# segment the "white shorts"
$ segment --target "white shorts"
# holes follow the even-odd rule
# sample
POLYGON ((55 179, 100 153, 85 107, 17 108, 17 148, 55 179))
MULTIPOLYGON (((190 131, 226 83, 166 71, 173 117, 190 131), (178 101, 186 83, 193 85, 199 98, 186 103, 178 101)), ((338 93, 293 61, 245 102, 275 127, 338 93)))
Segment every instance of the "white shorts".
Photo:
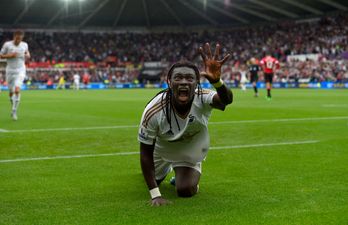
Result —
POLYGON ((10 91, 14 91, 15 87, 19 87, 19 89, 22 85, 25 77, 25 72, 6 72, 6 80, 8 88, 10 91))
POLYGON ((170 162, 165 160, 156 153, 156 151, 154 151, 154 156, 153 154, 154 160, 155 172, 155 176, 156 180, 161 180, 165 178, 167 174, 171 172, 173 168, 178 167, 187 167, 192 168, 201 173, 201 167, 202 163, 200 162, 194 164, 187 162, 170 162))

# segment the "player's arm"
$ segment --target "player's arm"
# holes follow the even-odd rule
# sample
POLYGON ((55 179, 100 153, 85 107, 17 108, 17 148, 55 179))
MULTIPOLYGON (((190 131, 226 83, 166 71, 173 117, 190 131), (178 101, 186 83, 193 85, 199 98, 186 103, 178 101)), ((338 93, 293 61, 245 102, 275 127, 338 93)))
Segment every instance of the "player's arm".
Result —
POLYGON ((144 178, 150 192, 151 198, 151 205, 154 206, 159 206, 168 204, 170 202, 163 198, 160 193, 159 190, 155 177, 155 170, 153 157, 154 147, 154 143, 153 145, 149 145, 142 143, 140 143, 140 155, 141 167, 144 178))
POLYGON ((1 50, 0 53, 0 58, 4 59, 8 59, 17 57, 17 53, 8 53, 8 48, 7 44, 4 44, 4 45, 1 50))
POLYGON ((158 126, 157 120, 153 117, 145 123, 144 122, 148 115, 148 111, 151 107, 145 109, 141 121, 141 123, 138 135, 138 140, 140 143, 140 160, 142 172, 149 191, 151 196, 151 206, 157 206, 164 205, 170 203, 170 202, 166 200, 162 197, 157 184, 155 174, 155 168, 153 154, 154 154, 155 144, 157 134, 158 126))
POLYGON ((31 57, 28 46, 26 43, 26 49, 24 53, 24 56, 26 60, 29 60, 31 57))
POLYGON ((18 53, 9 53, 7 54, 0 54, 0 58, 5 59, 16 58, 17 54, 18 53))
POLYGON ((262 59, 260 62, 260 69, 263 71, 265 71, 266 65, 264 64, 266 64, 264 60, 262 59))
POLYGON ((217 109, 224 110, 227 105, 232 103, 233 101, 233 94, 231 90, 222 82, 222 86, 217 88, 216 87, 217 94, 214 95, 212 104, 211 105, 212 107, 217 109))
POLYGON ((26 50, 24 55, 26 60, 29 60, 31 57, 30 53, 27 49, 27 52, 26 50))
POLYGON ((279 61, 277 60, 275 60, 273 71, 275 71, 279 69, 280 67, 279 61))
POLYGON ((154 145, 149 145, 142 143, 140 143, 140 154, 141 168, 147 185, 149 189, 150 190, 158 187, 155 178, 155 172, 154 163, 153 159, 154 145))
POLYGON ((231 56, 228 53, 222 60, 218 60, 220 53, 220 46, 218 43, 216 46, 214 56, 212 55, 209 43, 206 43, 203 50, 202 46, 198 49, 201 55, 204 63, 205 71, 200 74, 206 77, 209 82, 216 88, 217 94, 214 95, 213 100, 211 106, 218 109, 223 110, 225 109, 226 105, 231 104, 233 100, 233 94, 231 90, 225 85, 221 78, 221 67, 227 60, 231 56))

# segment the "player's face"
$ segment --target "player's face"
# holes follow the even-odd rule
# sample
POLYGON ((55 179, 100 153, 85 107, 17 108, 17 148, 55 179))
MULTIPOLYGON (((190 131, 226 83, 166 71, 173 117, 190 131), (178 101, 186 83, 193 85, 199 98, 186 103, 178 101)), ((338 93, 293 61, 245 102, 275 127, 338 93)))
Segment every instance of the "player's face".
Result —
POLYGON ((14 41, 16 44, 20 43, 23 39, 24 35, 20 34, 15 34, 14 37, 14 41))
POLYGON ((255 58, 251 58, 251 64, 256 64, 256 59, 255 58))
POLYGON ((187 104, 193 99, 196 86, 197 86, 197 80, 195 72, 192 68, 186 67, 179 67, 174 69, 171 78, 169 82, 169 84, 173 92, 174 98, 177 103, 181 105, 185 105, 187 104))

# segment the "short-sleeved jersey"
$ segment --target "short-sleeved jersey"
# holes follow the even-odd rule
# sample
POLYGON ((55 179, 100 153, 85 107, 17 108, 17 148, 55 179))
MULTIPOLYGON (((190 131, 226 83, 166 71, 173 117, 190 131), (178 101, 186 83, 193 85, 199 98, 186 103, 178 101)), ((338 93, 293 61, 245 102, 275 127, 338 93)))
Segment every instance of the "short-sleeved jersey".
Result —
POLYGON ((74 82, 77 83, 80 81, 80 76, 77 74, 76 73, 73 77, 74 82))
POLYGON ((84 74, 82 78, 84 83, 88 83, 89 81, 89 75, 88 74, 84 74))
POLYGON ((64 76, 62 76, 60 77, 58 82, 61 84, 65 83, 65 79, 64 76))
POLYGON ((25 71, 25 54, 28 50, 28 44, 25 42, 21 42, 17 45, 14 44, 14 41, 7 41, 9 42, 5 42, 1 50, 1 54, 17 53, 17 57, 13 58, 8 58, 7 60, 7 64, 6 71, 8 72, 12 72, 16 73, 17 72, 21 72, 25 71))
POLYGON ((244 71, 239 71, 241 75, 241 80, 247 80, 247 71, 242 70, 244 71))
POLYGON ((279 61, 276 59, 270 56, 267 56, 263 58, 260 62, 261 66, 262 64, 263 71, 264 73, 268 73, 269 74, 274 73, 274 69, 279 68, 279 61))
POLYGON ((204 89, 199 96, 197 91, 196 91, 190 111, 185 120, 176 114, 176 118, 175 120, 174 110, 165 110, 169 103, 165 101, 166 93, 162 93, 156 96, 146 107, 143 113, 139 129, 138 138, 139 141, 145 144, 151 145, 155 143, 155 152, 164 159, 171 162, 185 162, 194 163, 201 162, 206 156, 210 144, 210 140, 208 130, 208 120, 211 114, 213 97, 216 93, 215 91, 204 89), (171 120, 169 122, 166 115, 169 111, 171 120))

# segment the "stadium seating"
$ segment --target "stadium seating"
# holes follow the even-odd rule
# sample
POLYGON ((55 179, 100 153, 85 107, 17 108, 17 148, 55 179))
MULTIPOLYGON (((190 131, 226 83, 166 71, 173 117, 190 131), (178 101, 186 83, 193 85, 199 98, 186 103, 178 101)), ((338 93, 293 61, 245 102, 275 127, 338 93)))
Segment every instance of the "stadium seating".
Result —
MULTIPOLYGON (((348 65, 347 60, 343 61, 341 59, 348 58, 348 15, 340 14, 334 16, 324 17, 319 20, 299 23, 293 22, 281 22, 277 24, 268 24, 260 26, 241 28, 224 31, 193 33, 98 33, 66 32, 26 32, 26 40, 30 45, 33 63, 30 67, 58 68, 61 63, 74 62, 64 67, 72 67, 80 71, 91 73, 91 81, 101 82, 106 78, 116 82, 133 82, 141 73, 141 65, 145 62, 161 62, 170 63, 185 58, 198 62, 199 56, 196 50, 202 44, 210 40, 223 44, 223 53, 232 53, 228 68, 224 69, 224 79, 228 81, 238 80, 239 74, 239 65, 244 64, 252 57, 262 58, 268 50, 281 61, 281 68, 276 75, 276 81, 284 81, 306 79, 314 81, 348 82, 348 65), (321 57, 317 60, 287 60, 289 55, 316 54, 321 57), (89 63, 98 69, 91 71, 86 69, 92 67, 75 63, 89 63), (125 67, 130 66, 133 69, 113 70, 104 68, 125 67)), ((49 69, 45 70, 36 70, 28 72, 30 79, 36 82, 47 82, 49 77, 57 80, 61 71, 49 69)), ((11 38, 11 32, 1 32, 0 37, 1 43, 11 38)), ((70 79, 74 71, 63 72, 70 79)))

